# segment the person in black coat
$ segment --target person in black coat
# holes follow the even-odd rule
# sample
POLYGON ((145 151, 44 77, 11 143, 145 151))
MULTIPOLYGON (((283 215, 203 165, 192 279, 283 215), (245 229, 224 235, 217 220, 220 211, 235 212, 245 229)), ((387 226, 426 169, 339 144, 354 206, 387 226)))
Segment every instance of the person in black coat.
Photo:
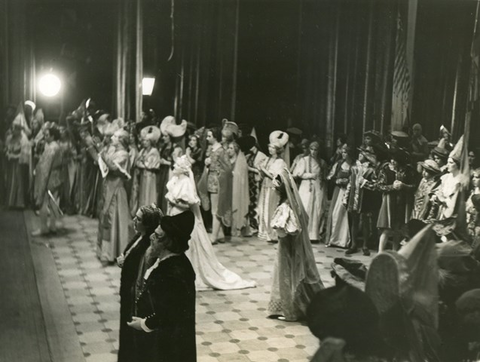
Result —
POLYGON ((128 362, 135 361, 136 354, 134 341, 135 331, 126 324, 130 322, 134 312, 133 308, 135 299, 135 283, 137 279, 139 266, 144 258, 146 251, 150 245, 150 236, 158 226, 162 215, 161 210, 154 205, 141 206, 134 218, 134 223, 136 234, 124 251, 117 259, 117 263, 122 269, 120 282, 120 322, 119 345, 118 362, 128 362))
POLYGON ((135 330, 135 340, 137 355, 130 361, 153 362, 196 362, 195 323, 195 275, 192 265, 184 253, 188 248, 188 241, 194 226, 194 215, 190 210, 174 216, 165 216, 161 218, 160 225, 151 236, 151 246, 147 250, 144 262, 140 264, 138 277, 135 289, 136 298, 134 307, 135 314, 127 324, 135 330))

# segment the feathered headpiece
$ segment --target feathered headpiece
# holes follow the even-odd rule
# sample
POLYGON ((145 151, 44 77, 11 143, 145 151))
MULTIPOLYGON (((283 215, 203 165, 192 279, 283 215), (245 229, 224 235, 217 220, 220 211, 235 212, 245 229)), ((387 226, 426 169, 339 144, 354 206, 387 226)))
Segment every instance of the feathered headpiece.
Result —
POLYGON ((160 127, 161 133, 165 135, 168 135, 173 138, 177 138, 181 137, 185 134, 187 127, 187 121, 183 120, 182 121, 180 125, 177 125, 176 122, 175 118, 172 116, 166 116, 162 121, 160 127))

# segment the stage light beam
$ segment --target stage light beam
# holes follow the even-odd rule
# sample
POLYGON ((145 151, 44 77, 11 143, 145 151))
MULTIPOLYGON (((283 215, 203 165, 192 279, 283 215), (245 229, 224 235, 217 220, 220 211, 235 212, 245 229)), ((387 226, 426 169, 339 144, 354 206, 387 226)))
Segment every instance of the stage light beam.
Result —
POLYGON ((42 94, 47 97, 52 97, 56 96, 59 92, 61 88, 61 83, 60 78, 55 75, 50 73, 42 76, 39 80, 39 89, 42 94))
POLYGON ((150 96, 152 95, 155 82, 155 78, 144 77, 142 81, 142 95, 150 96))

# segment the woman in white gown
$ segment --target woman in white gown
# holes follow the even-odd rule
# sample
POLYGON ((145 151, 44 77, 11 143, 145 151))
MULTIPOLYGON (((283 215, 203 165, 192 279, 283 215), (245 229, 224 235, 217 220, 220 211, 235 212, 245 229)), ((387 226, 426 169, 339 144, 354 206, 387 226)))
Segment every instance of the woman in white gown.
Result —
POLYGON ((196 274, 196 290, 202 290, 214 289, 225 290, 241 289, 255 287, 256 283, 252 281, 243 280, 240 276, 224 267, 218 260, 216 256, 208 234, 203 223, 199 205, 200 201, 196 191, 193 174, 191 170, 191 165, 188 159, 184 156, 177 159, 174 167, 173 176, 167 184, 168 191, 165 197, 169 202, 168 215, 174 215, 189 209, 195 214, 195 226, 191 235, 190 246, 186 254, 191 262, 196 274))

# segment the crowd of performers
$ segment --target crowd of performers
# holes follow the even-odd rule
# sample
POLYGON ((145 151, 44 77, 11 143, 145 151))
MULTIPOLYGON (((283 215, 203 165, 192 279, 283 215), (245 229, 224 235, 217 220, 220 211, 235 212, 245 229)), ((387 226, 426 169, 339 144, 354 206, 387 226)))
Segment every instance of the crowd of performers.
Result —
MULTIPOLYGON (((219 124, 197 129, 194 125, 169 116, 160 121, 148 114, 139 122, 125 122, 100 112, 91 112, 87 101, 67 117, 63 123, 45 122, 43 112, 30 102, 8 110, 4 126, 2 169, 3 203, 12 208, 33 207, 40 217, 41 228, 32 232, 35 236, 57 232, 62 226, 61 215, 76 213, 98 218, 97 257, 106 265, 125 262, 133 249, 148 248, 149 234, 159 225, 143 225, 147 213, 174 216, 190 209, 196 220, 186 253, 196 273, 196 290, 215 289, 226 290, 255 287, 255 282, 246 280, 223 266, 216 257, 213 246, 227 241, 231 237, 250 237, 254 235, 278 247, 268 314, 290 322, 304 318, 311 300, 323 287, 316 266, 311 244, 322 242, 328 247, 344 248, 347 255, 360 252, 370 256, 370 250, 378 247, 379 256, 392 254, 403 245, 418 250, 421 243, 411 243, 425 225, 431 225, 438 243, 462 242, 454 246, 476 263, 463 268, 478 271, 475 252, 480 231, 480 170, 474 149, 467 153, 463 137, 452 145, 450 132, 442 126, 440 140, 428 143, 419 124, 413 126, 410 133, 396 130, 385 136, 374 130, 364 133, 363 143, 356 147, 343 136, 338 137, 333 155, 326 158, 322 140, 317 136, 302 139, 300 129, 271 132, 266 154, 262 150, 254 132, 225 119, 219 124), (394 251, 386 251, 389 243, 394 251)), ((345 298, 344 284, 340 283, 334 292, 345 298)), ((442 267, 455 274, 467 271, 451 270, 453 262, 442 267)), ((457 297, 470 288, 457 286, 457 297)), ((454 299, 445 301, 447 307, 456 304, 454 299)), ((403 262, 419 251, 409 253, 403 262)), ((331 350, 338 348, 334 341, 331 350)))

